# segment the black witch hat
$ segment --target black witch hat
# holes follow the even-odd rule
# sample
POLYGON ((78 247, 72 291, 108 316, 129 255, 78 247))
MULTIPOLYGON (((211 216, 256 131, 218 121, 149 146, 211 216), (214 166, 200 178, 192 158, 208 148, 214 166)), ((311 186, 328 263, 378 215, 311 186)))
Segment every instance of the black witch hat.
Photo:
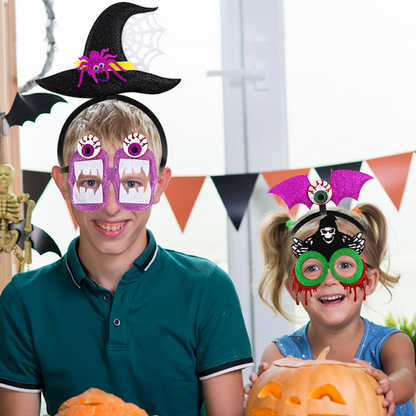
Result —
POLYGON ((84 60, 84 71, 82 71, 80 64, 77 68, 64 71, 51 76, 36 80, 40 86, 50 91, 63 95, 84 98, 94 98, 102 96, 110 97, 120 93, 133 92, 152 94, 162 93, 171 89, 180 83, 180 79, 170 79, 134 69, 116 71, 108 66, 112 60, 113 68, 120 67, 120 63, 125 62, 129 64, 122 47, 122 33, 124 25, 129 18, 136 14, 152 12, 158 8, 148 8, 125 2, 121 2, 108 7, 96 20, 88 36, 83 55, 88 58, 84 60), (95 68, 102 70, 94 71, 95 61, 92 57, 97 54, 104 58, 101 68, 95 68), (94 73, 94 76, 88 76, 89 73, 94 73), (81 80, 81 71, 84 72, 81 80))

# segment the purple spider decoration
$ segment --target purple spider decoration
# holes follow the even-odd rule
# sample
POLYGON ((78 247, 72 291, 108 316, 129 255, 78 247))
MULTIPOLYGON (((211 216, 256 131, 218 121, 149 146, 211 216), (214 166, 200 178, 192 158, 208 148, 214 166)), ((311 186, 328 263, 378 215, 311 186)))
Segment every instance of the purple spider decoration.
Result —
POLYGON ((93 78, 96 83, 98 82, 96 75, 104 71, 106 72, 107 81, 109 79, 109 70, 113 71, 116 76, 123 81, 127 82, 115 69, 110 66, 110 62, 111 63, 118 67, 122 71, 126 72, 113 58, 117 58, 117 55, 108 54, 104 56, 104 53, 109 51, 109 48, 103 49, 100 54, 94 50, 91 51, 88 57, 85 55, 79 58, 82 61, 76 69, 81 70, 80 77, 78 88, 81 84, 84 71, 88 71, 88 74, 93 78))

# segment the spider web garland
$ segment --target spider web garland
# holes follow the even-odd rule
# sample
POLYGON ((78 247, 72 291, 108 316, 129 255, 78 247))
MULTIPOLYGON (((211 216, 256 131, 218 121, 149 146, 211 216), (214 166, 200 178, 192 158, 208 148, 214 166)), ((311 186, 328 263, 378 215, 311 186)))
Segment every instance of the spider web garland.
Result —
POLYGON ((155 12, 150 13, 138 14, 130 17, 125 24, 122 35, 122 39, 123 49, 127 59, 130 61, 137 70, 149 71, 150 64, 154 58, 163 54, 159 46, 160 39, 166 29, 157 23, 155 19, 155 12))

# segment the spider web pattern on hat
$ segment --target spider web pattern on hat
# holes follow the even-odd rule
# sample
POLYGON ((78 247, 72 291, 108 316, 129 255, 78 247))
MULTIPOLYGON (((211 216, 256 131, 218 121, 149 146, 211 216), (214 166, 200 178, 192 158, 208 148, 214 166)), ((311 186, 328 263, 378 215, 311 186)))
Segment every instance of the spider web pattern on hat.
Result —
POLYGON ((163 54, 160 48, 160 39, 166 29, 159 25, 155 17, 155 12, 149 12, 144 14, 137 14, 130 17, 125 24, 122 34, 122 43, 125 54, 129 61, 133 64, 136 69, 140 70, 149 71, 149 67, 154 58, 163 54))

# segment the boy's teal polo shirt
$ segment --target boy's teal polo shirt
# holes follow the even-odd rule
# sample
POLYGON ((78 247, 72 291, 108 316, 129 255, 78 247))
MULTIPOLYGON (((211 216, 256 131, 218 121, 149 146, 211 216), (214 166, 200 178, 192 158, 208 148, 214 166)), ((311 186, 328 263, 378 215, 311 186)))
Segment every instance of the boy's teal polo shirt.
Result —
POLYGON ((62 402, 94 386, 145 408, 149 415, 170 416, 197 416, 203 402, 201 380, 252 365, 251 350, 235 289, 227 274, 210 261, 158 247, 152 234, 148 231, 148 246, 120 282, 115 294, 98 286, 87 277, 76 253, 78 238, 70 244, 67 254, 55 263, 33 271, 16 275, 4 290, 0 298, 0 387, 27 392, 44 392, 49 414, 54 415, 62 402))

